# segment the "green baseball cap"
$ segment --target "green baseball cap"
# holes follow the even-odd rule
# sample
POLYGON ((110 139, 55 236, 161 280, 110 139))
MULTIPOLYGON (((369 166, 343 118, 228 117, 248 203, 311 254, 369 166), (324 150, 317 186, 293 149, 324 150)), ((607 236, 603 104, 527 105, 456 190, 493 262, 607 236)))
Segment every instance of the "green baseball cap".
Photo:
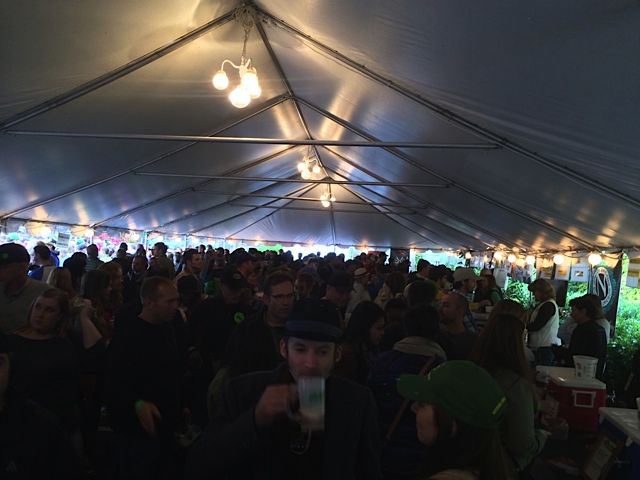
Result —
POLYGON ((448 361, 432 370, 425 376, 402 374, 397 381, 397 389, 401 396, 421 403, 438 405, 455 418, 475 427, 490 429, 498 426, 506 408, 506 399, 500 387, 487 371, 470 361, 448 361))

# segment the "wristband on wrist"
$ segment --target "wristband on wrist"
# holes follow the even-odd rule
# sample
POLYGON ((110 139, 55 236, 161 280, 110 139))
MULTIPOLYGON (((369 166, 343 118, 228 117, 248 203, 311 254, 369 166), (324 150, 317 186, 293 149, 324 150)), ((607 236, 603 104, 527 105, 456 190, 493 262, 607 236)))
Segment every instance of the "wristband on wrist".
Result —
POLYGON ((138 414, 142 407, 145 402, 144 400, 140 399, 138 399, 134 404, 134 409, 135 407, 136 414, 138 414))

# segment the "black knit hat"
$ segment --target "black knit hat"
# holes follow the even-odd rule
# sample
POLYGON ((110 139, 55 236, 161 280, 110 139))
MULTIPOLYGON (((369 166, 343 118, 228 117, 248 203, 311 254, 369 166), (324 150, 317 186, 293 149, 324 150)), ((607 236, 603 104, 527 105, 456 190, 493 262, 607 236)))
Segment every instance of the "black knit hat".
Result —
POLYGON ((296 302, 290 315, 284 326, 285 331, 285 335, 306 340, 321 341, 338 342, 342 335, 340 314, 336 306, 331 302, 324 300, 318 300, 310 298, 303 298, 296 302))

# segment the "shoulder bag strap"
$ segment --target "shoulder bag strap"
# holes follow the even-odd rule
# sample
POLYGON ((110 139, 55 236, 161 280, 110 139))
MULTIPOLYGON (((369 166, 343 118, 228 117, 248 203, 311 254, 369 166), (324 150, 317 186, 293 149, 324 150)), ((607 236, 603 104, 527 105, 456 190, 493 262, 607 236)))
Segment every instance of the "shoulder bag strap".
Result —
MULTIPOLYGON (((385 440, 389 441, 395 430, 400 420, 410 401, 409 399, 405 399, 399 409, 385 436, 385 440)), ((417 375, 421 376, 423 375, 433 363, 436 359, 436 355, 432 355, 425 363, 417 375)))

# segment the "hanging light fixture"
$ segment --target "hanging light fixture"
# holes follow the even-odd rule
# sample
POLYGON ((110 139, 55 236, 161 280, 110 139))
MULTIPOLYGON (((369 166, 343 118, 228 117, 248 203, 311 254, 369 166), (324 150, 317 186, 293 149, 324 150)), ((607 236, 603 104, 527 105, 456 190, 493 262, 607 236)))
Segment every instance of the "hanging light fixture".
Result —
POLYGON ((331 204, 333 202, 336 200, 331 191, 331 186, 332 185, 328 184, 328 187, 324 194, 320 197, 320 200, 323 207, 328 208, 331 204))
POLYGON ((225 59, 220 68, 213 77, 212 82, 215 88, 219 90, 225 90, 229 85, 229 79, 224 69, 225 64, 229 64, 239 71, 240 83, 229 95, 229 99, 234 106, 238 108, 244 108, 249 104, 251 99, 258 98, 261 94, 261 89, 259 83, 256 69, 251 67, 251 58, 246 58, 247 45, 251 29, 256 25, 256 12, 252 7, 246 6, 237 8, 234 14, 235 20, 242 24, 244 31, 244 43, 240 65, 235 64, 229 60, 225 59))
POLYGON ((528 255, 525 260, 528 265, 534 265, 535 261, 535 257, 532 255, 528 255))
POLYGON ((557 265, 562 265, 564 262, 565 258, 563 254, 559 253, 553 257, 553 262, 557 265))
POLYGON ((465 259, 467 259, 467 260, 471 259, 472 255, 470 251, 469 251, 465 253, 465 259))
POLYGON ((313 174, 318 174, 322 171, 318 159, 311 146, 308 146, 307 154, 303 160, 298 163, 297 167, 300 172, 303 179, 307 180, 311 178, 313 174))
POLYGON ((509 263, 514 263, 516 260, 516 255, 512 253, 508 255, 507 259, 509 263))
POLYGON ((84 233, 85 237, 90 238, 91 238, 94 236, 95 232, 93 229, 89 228, 87 228, 84 233))
POLYGON ((600 264, 602 260, 602 256, 597 252, 593 251, 588 257, 588 262, 592 265, 594 266, 600 264))
POLYGON ((504 255, 502 251, 496 251, 494 254, 494 259, 497 260, 502 260, 504 255))

